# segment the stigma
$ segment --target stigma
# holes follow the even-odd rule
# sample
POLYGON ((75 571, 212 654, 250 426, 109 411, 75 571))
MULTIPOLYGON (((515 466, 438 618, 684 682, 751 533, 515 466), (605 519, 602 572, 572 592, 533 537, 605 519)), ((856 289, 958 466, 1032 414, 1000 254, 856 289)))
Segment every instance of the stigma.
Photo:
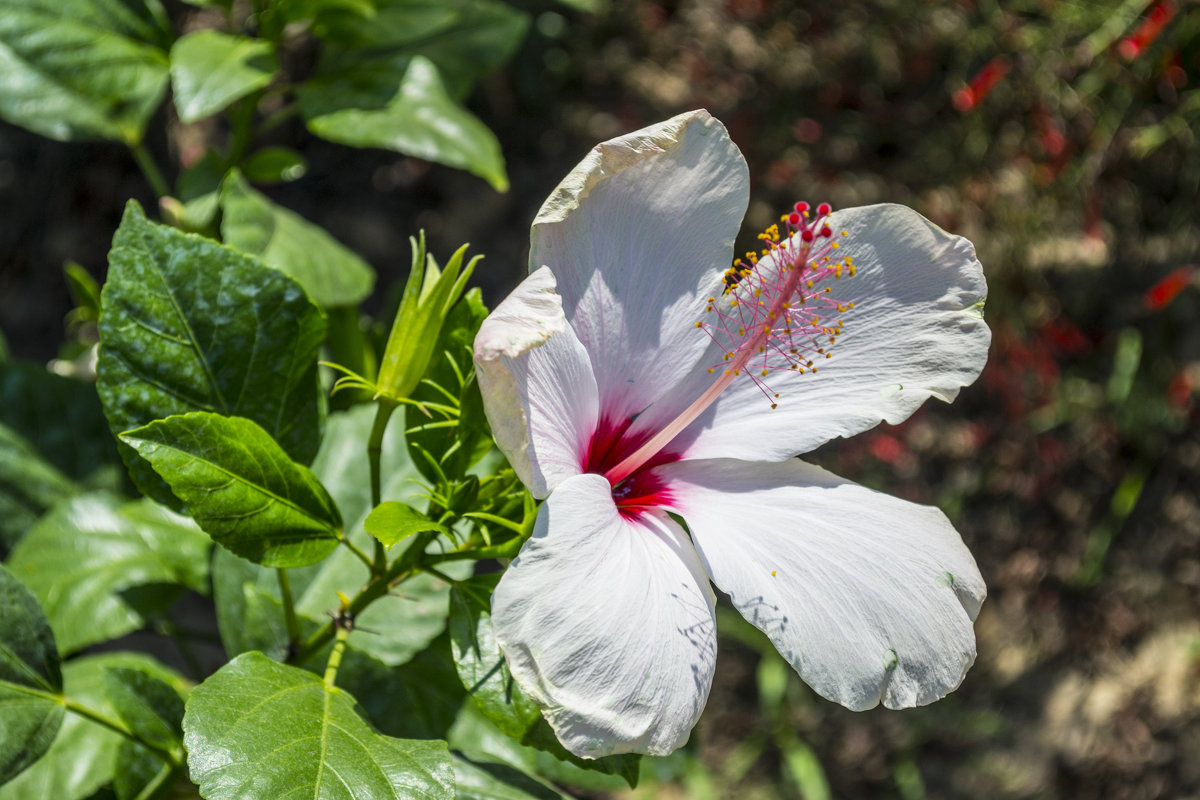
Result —
POLYGON ((787 370, 801 374, 819 372, 819 363, 832 357, 832 349, 845 329, 844 316, 855 304, 838 300, 833 285, 857 274, 853 258, 840 252, 847 230, 836 231, 829 225, 830 205, 823 202, 814 209, 807 203, 799 201, 787 215, 758 235, 762 249, 748 252, 724 272, 722 294, 708 297, 704 319, 696 322, 719 346, 722 360, 709 366, 708 373, 737 377, 743 374, 755 383, 773 403, 779 397, 766 382, 772 372, 787 370))
POLYGON ((703 318, 694 324, 716 343, 721 359, 706 368, 714 382, 676 417, 603 474, 616 489, 655 457, 724 392, 736 379, 749 379, 761 390, 774 410, 780 395, 768 383, 773 372, 818 373, 820 362, 832 358, 832 349, 845 330, 844 316, 855 304, 835 299, 834 284, 857 273, 852 257, 839 252, 848 231, 835 232, 830 224, 831 206, 823 202, 814 209, 802 201, 758 236, 762 249, 746 253, 725 271, 719 291, 706 299, 703 318))

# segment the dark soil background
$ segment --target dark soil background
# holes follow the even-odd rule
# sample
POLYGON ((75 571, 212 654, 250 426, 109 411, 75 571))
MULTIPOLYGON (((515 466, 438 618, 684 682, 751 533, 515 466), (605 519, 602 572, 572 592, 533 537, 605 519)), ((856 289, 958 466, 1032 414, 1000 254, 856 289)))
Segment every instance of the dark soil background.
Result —
MULTIPOLYGON (((377 267, 380 288, 365 309, 374 313, 409 266, 408 237, 423 228, 440 258, 466 240, 487 257, 475 274, 489 303, 497 302, 523 272, 529 225, 541 201, 587 150, 599 141, 694 107, 706 107, 725 122, 750 163, 753 201, 743 234, 748 240, 793 200, 830 201, 837 207, 884 201, 903 202, 976 243, 991 287, 987 317, 995 338, 987 371, 950 406, 932 402, 905 424, 828 445, 812 458, 847 477, 915 501, 937 504, 951 516, 978 561, 991 592, 978 621, 979 660, 955 695, 924 710, 853 714, 816 697, 736 620, 726 619, 716 687, 689 749, 633 794, 639 797, 841 797, 1175 798, 1200 796, 1200 449, 1195 388, 1200 379, 1200 296, 1193 276, 1200 249, 1200 150, 1195 142, 1200 81, 1200 6, 1194 3, 895 1, 616 0, 603 13, 583 14, 563 5, 524 3, 534 22, 517 58, 478 87, 469 105, 501 138, 512 189, 502 196, 472 176, 391 153, 340 148, 283 125, 277 140, 302 150, 310 166, 304 179, 265 190, 272 198, 324 226, 377 267), (1169 22, 1145 42, 1138 25, 1166 7, 1169 22)), ((58 143, 0 124, 0 326, 14 357, 44 362, 57 356, 71 302, 60 269, 71 258, 102 280, 108 246, 128 197, 154 208, 154 197, 124 149, 107 143, 58 143)), ((166 135, 149 143, 162 163, 175 163, 190 137, 221 134, 187 129, 164 116, 166 135)))

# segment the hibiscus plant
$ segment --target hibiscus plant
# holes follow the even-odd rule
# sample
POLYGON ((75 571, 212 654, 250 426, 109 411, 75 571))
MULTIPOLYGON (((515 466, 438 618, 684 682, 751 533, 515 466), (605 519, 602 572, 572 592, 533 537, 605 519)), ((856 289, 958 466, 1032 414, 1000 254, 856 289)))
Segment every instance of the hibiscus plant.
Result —
MULTIPOLYGON (((330 303, 351 271, 327 272, 307 256, 340 246, 276 215, 289 240, 261 249, 231 233, 224 243, 153 221, 132 201, 115 235, 100 297, 96 386, 4 365, 5 560, 0 580, 0 799, 201 796, 208 800, 318 798, 541 798, 618 779, 636 783, 641 755, 666 755, 685 744, 707 701, 717 654, 715 585, 818 694, 852 709, 923 706, 956 689, 976 656, 972 625, 986 591, 972 557, 942 512, 869 490, 796 458, 829 440, 907 418, 930 396, 949 401, 981 372, 991 335, 981 316, 987 287, 971 244, 899 205, 838 210, 799 202, 759 236, 760 247, 734 260, 734 245, 749 198, 747 165, 720 122, 698 110, 598 145, 556 188, 533 221, 528 277, 490 313, 468 281, 477 263, 463 248, 441 262, 415 237, 411 276, 376 357, 348 363, 329 347, 330 303), (220 648, 198 642, 172 609, 184 592, 212 597, 220 648), (38 422, 38 405, 71 399, 73 434, 64 442, 38 422), (111 436, 88 457, 107 464, 101 475, 79 476, 69 463, 104 428, 111 436), (134 653, 127 635, 146 628, 179 646, 134 653)), ((237 173, 220 189, 227 215, 265 204, 237 173)))

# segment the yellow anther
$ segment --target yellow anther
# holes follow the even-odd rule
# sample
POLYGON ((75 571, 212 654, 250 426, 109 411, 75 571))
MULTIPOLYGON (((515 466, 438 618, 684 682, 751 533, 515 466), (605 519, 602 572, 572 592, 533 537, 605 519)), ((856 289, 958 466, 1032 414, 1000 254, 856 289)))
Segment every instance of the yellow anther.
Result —
POLYGON ((768 371, 767 369, 763 369, 760 374, 760 375, 764 377, 768 375, 768 371))
POLYGON ((708 374, 713 374, 714 370, 714 368, 709 368, 708 370, 708 374))
POLYGON ((702 328, 702 322, 698 321, 695 323, 695 327, 699 329, 700 328, 702 328))
POLYGON ((836 242, 832 242, 830 246, 834 249, 839 249, 840 247, 840 243, 836 242))

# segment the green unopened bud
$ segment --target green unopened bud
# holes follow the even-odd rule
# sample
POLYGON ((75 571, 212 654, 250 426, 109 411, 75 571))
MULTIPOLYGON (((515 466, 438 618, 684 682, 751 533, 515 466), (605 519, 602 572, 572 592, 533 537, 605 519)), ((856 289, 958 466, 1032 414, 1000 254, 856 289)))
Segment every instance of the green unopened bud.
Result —
POLYGON ((410 238, 413 250, 412 268, 389 337, 378 375, 377 387, 379 394, 398 400, 408 399, 427 369, 447 313, 461 295, 468 279, 481 256, 474 257, 464 266, 463 261, 468 245, 461 246, 442 269, 426 251, 424 233, 418 239, 410 238))

